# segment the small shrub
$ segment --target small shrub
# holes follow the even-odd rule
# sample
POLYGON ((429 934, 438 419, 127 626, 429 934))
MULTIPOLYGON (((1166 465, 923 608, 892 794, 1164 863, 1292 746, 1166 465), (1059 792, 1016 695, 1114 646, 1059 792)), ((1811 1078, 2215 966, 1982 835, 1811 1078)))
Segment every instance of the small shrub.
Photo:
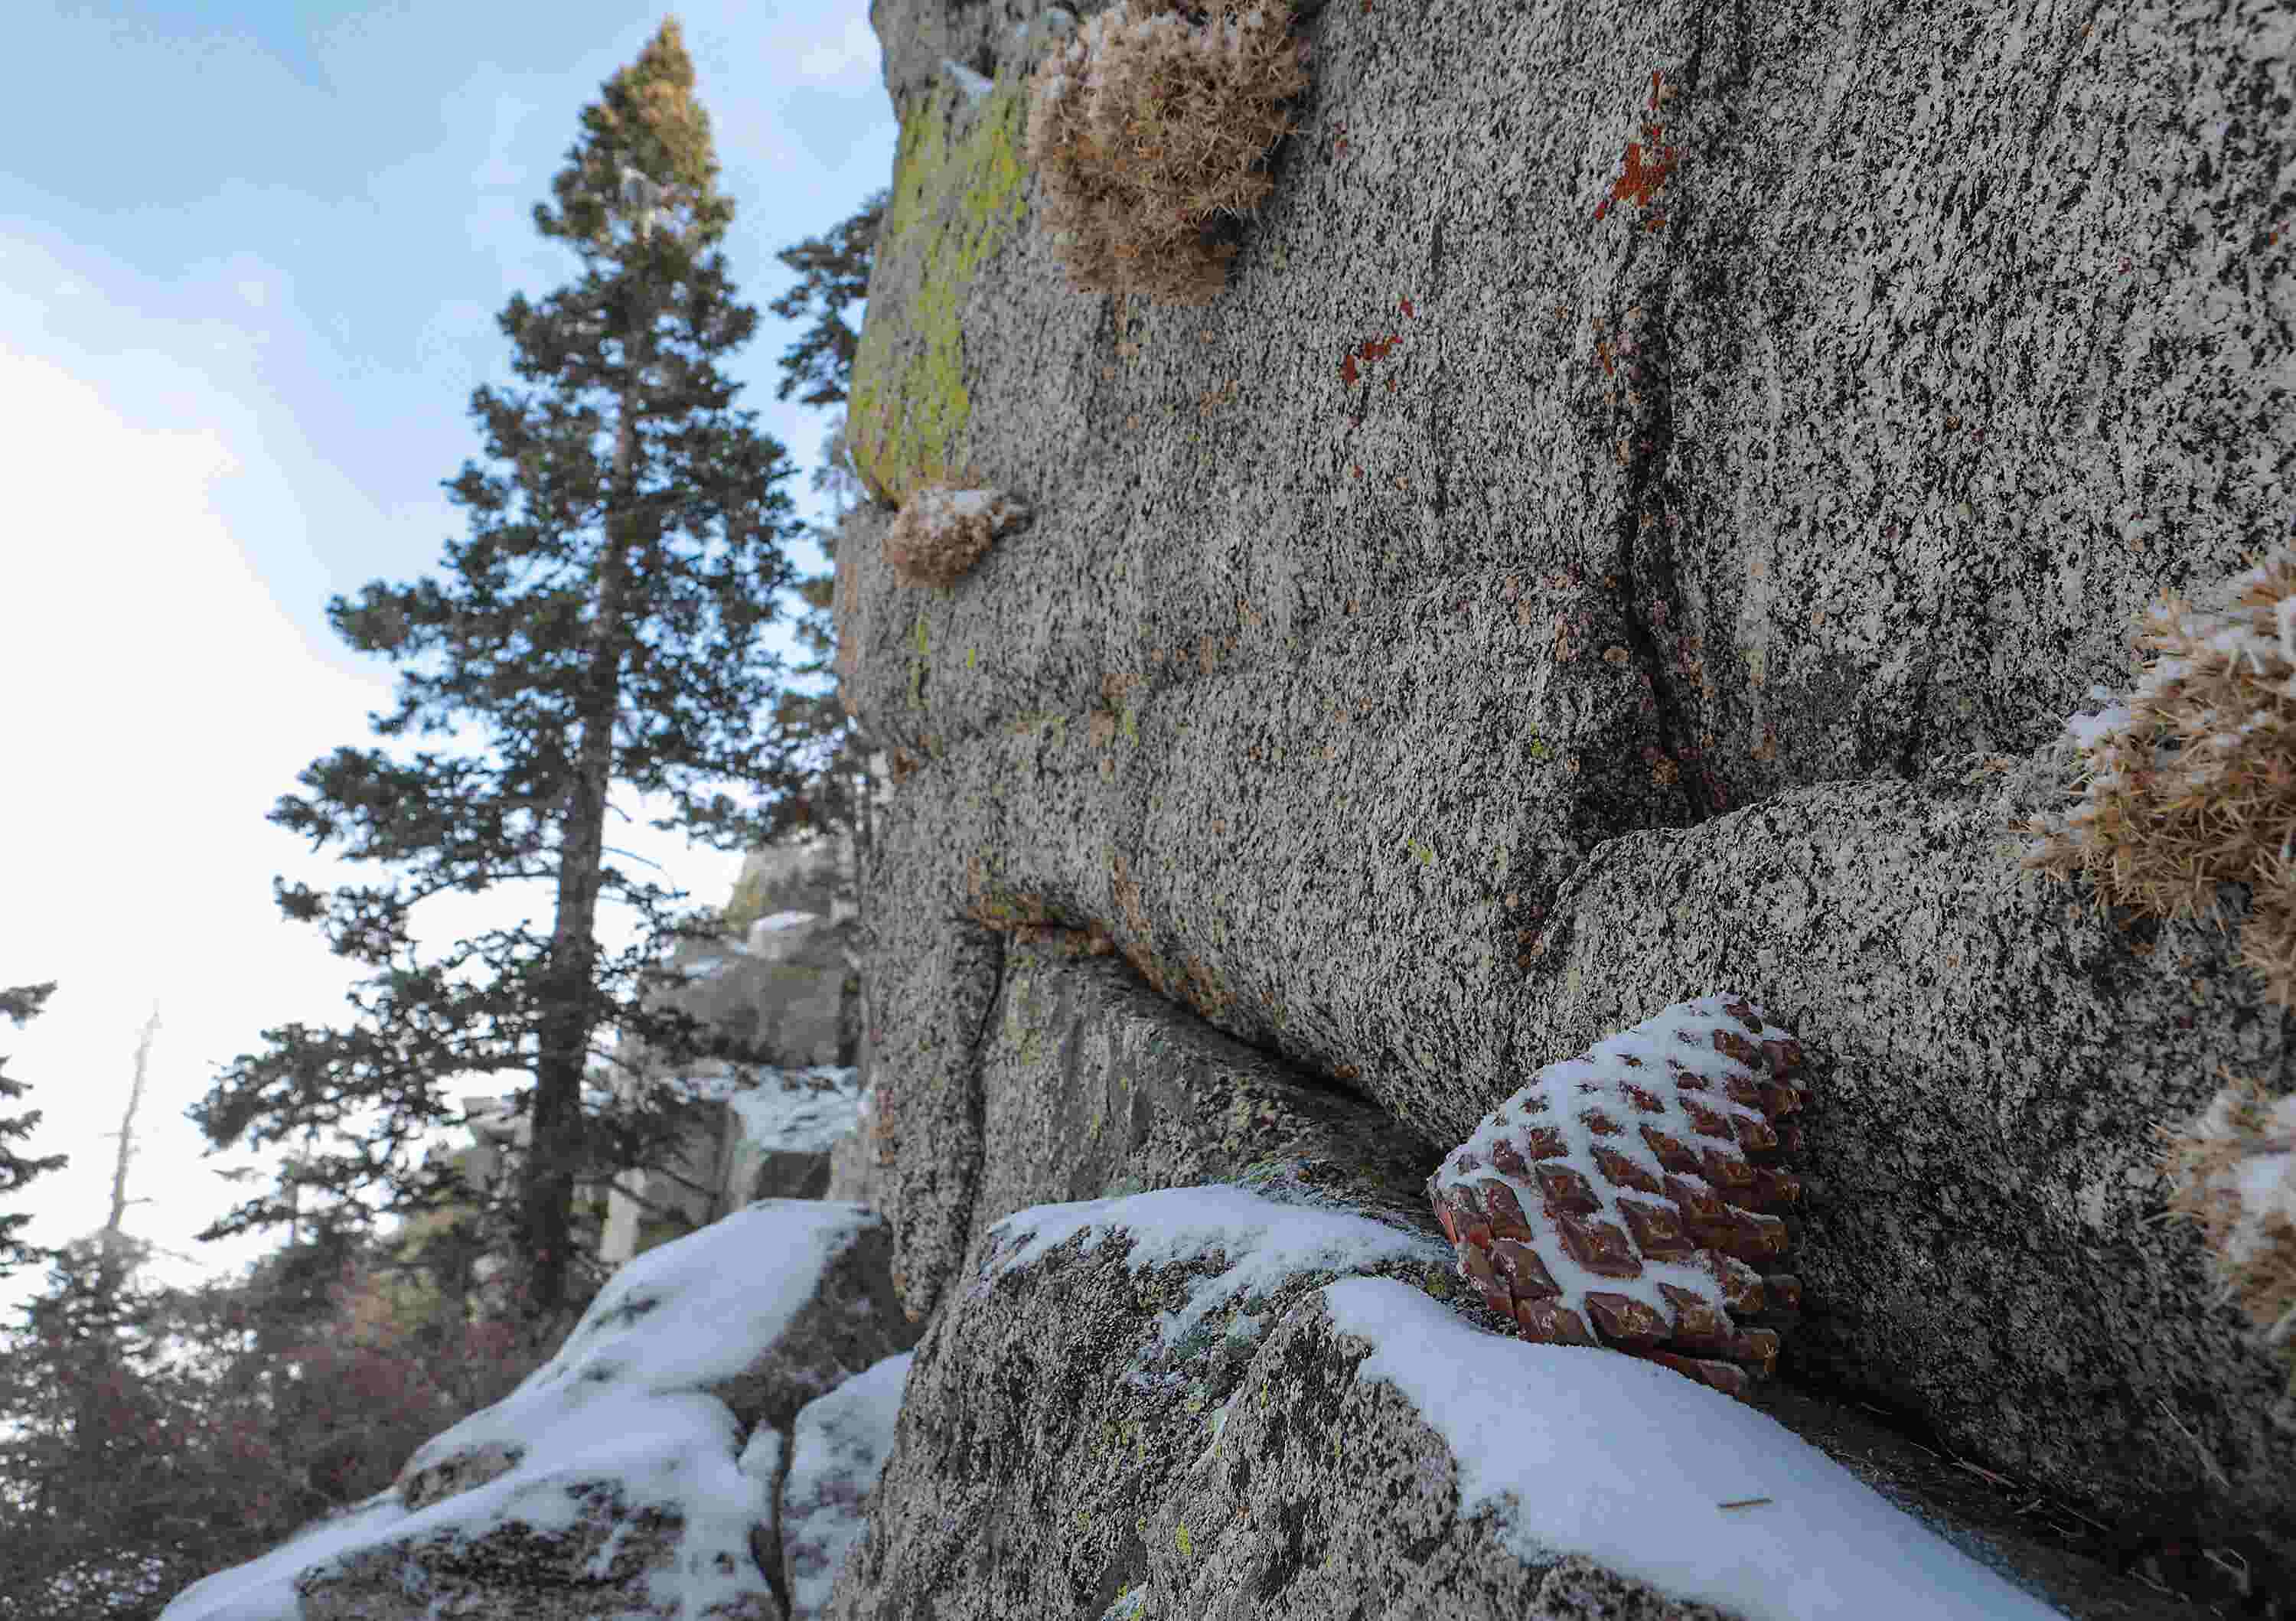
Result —
POLYGON ((902 508, 887 533, 883 547, 898 583, 906 585, 946 586, 952 584, 978 563, 996 536, 1029 519, 1027 507, 1001 492, 931 486, 918 491, 902 508))
POLYGON ((2238 594, 2229 610, 2204 612, 2172 595, 2153 608, 2136 646, 2152 654, 2128 700, 2068 725, 2083 755, 2073 778, 2082 800, 2068 813, 2044 815, 2021 831, 2043 836, 2021 864, 2063 880, 2085 872, 2102 905, 2130 906, 2164 919, 2214 914, 2220 882, 2246 884, 2252 898, 2243 936, 2243 964, 2263 978, 2267 995, 2284 1007, 2296 1006, 2296 551, 2283 547, 2232 585, 2238 594))
POLYGON ((1122 0, 1087 20, 1032 75, 1026 151, 1040 178, 1046 219, 1076 291, 1131 293, 1185 305, 1206 303, 1222 289, 1234 247, 1210 235, 1219 222, 1255 212, 1271 188, 1264 160, 1292 125, 1282 105, 1306 89, 1305 45, 1290 38, 1291 11, 1284 0, 1218 0, 1185 11, 1169 0, 1122 0))

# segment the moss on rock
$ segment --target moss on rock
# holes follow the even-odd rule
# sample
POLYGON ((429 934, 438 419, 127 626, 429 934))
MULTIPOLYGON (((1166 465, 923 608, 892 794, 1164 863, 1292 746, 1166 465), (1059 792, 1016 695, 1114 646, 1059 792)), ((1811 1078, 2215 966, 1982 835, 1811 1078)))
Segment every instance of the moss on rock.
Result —
POLYGON ((865 323, 854 360, 849 430, 854 460, 873 497, 898 505, 928 482, 956 477, 971 407, 965 384, 962 311, 973 282, 1028 215, 1027 169, 1021 155, 1028 111, 1021 85, 1008 79, 976 105, 954 87, 931 96, 904 117, 892 188, 871 287, 872 319, 865 323))

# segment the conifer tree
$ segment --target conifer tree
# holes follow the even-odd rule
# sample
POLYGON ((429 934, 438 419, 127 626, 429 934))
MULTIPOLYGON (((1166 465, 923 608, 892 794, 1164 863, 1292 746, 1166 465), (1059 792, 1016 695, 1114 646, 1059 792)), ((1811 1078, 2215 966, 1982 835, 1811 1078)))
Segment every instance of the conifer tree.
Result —
MULTIPOLYGON (((0 1278, 20 1266, 45 1259, 47 1254, 16 1236, 18 1229, 30 1219, 29 1213, 6 1208, 17 1204, 16 1194, 36 1176, 64 1167, 68 1156, 26 1157, 9 1146, 28 1137, 42 1118, 42 1110, 33 1109, 12 1116, 0 1116, 0 1199, 6 1201, 0 1205, 0 1278)), ((19 1028, 40 1012, 55 982, 0 989, 0 1014, 19 1028)), ((0 1101, 20 1098, 28 1092, 27 1085, 0 1074, 0 1101)))
POLYGON ((793 575, 782 544, 802 531, 780 486, 793 470, 779 443, 759 433, 717 363, 754 334, 756 311, 735 301, 719 245, 732 220, 690 62, 674 18, 581 114, 581 135, 533 221, 580 259, 580 276, 536 304, 514 295, 500 317, 523 389, 479 388, 472 402, 494 471, 469 463, 446 487, 472 521, 469 538, 446 545, 446 575, 331 601, 329 619, 348 645, 402 665, 398 708, 370 722, 384 740, 482 729, 484 756, 343 749, 309 766, 269 818, 353 859, 406 867, 407 879, 320 892, 279 880, 275 896, 289 918, 324 922, 335 952, 381 970, 349 999, 363 1019, 349 1030, 285 1026, 225 1069, 193 1116, 214 1145, 274 1143, 317 1126, 343 1148, 292 1161, 272 1195, 248 1201, 202 1237, 290 1221, 298 1183, 347 1201, 360 1189, 381 1192, 379 1214, 413 1215, 472 1197, 448 1165, 414 1161, 422 1136, 461 1118, 439 1095, 452 1077, 524 1069, 532 1134, 502 1215, 537 1322, 561 1323, 579 1304, 572 1243, 577 1182, 660 1160, 680 1124, 656 1091, 619 1098, 584 1086, 594 1040, 610 1026, 674 1056, 701 1045, 693 1020, 641 999, 667 944, 704 926, 671 905, 683 896, 625 872, 606 842, 613 789, 667 797, 676 814, 652 824, 728 850, 761 843, 774 801, 807 774, 769 715, 780 659, 759 641, 793 575), (520 921, 418 962, 407 913, 430 895, 538 884, 555 902, 546 937, 520 921), (596 928, 605 896, 636 909, 647 937, 620 954, 603 952, 596 928), (726 785, 750 790, 767 808, 737 806, 726 785))

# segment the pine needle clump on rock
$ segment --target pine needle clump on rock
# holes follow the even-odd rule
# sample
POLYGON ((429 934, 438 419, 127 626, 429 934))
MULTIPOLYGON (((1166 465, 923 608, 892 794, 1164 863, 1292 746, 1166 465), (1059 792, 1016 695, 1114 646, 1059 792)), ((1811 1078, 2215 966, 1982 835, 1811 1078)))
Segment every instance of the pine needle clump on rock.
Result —
POLYGON ((1221 291, 1234 245, 1213 239, 1218 223, 1256 211, 1271 189, 1265 158, 1292 125, 1282 106, 1307 88, 1306 45, 1290 38, 1291 10, 1285 0, 1220 0, 1185 9, 1166 0, 1122 0, 1087 20, 1037 68, 1031 80, 1026 154, 1038 173, 1051 230, 1076 291, 1138 293, 1168 302, 1201 305, 1221 291))
POLYGON ((2248 885, 2252 897, 2242 939, 2242 964, 2262 977, 2268 997, 2284 1007, 2296 1006, 2296 553, 2284 546, 2232 585, 2238 595, 2229 610, 2203 612, 2172 594, 2152 609, 2136 650, 2153 654, 2128 701, 2068 723, 2083 755, 2072 783, 2083 798, 2067 813, 2046 815, 2020 831, 2043 836, 2021 864, 2062 880, 2086 872, 2101 905, 2130 906, 2169 920, 2215 913, 2219 883, 2248 885))
POLYGON ((883 547, 898 585, 943 587, 953 584, 980 561, 996 537, 1029 519, 1029 509, 1005 493, 981 489, 958 489, 935 485, 919 490, 903 505, 886 535, 883 547))
POLYGON ((2296 1423, 2296 1094, 2274 1100, 2253 1080, 2239 1080, 2220 1091, 2200 1118, 2179 1129, 2156 1128, 2168 1149, 2164 1165, 2177 1183, 2168 1206, 2171 1214, 2199 1223, 2226 1289, 2259 1330, 2260 1343, 2290 1363, 2289 1420, 2296 1423))

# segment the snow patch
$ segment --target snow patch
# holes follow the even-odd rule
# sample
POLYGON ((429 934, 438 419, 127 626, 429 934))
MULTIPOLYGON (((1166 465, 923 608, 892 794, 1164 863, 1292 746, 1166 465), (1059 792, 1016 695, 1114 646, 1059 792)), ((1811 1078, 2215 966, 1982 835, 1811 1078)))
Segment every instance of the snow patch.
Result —
POLYGON ((1355 1277, 1322 1290, 1336 1329, 1373 1344, 1356 1378, 1391 1383, 1443 1438, 1457 1461, 1461 1518, 1493 1506, 1503 1519, 1502 1545, 1526 1560, 1576 1552, 1672 1593, 1728 1608, 1754 1621, 1807 1621, 1855 1614, 1860 1621, 2057 1621, 2060 1613, 1953 1547, 1769 1416, 1652 1363, 1593 1347, 1540 1345, 1480 1331, 1415 1289, 1390 1280, 1355 1277))

